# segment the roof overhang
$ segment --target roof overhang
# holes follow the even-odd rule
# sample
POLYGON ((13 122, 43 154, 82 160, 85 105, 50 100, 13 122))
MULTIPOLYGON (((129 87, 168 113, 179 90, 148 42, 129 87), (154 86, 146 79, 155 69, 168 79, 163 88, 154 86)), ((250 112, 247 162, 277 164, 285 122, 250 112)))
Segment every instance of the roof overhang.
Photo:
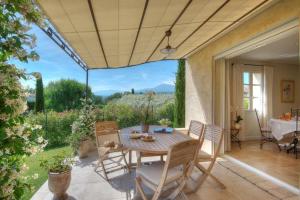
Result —
POLYGON ((86 65, 88 69, 99 68, 118 68, 167 59, 176 59, 183 58, 193 52, 202 45, 208 42, 217 35, 223 32, 261 8, 272 2, 272 0, 36 0, 48 19, 58 32, 82 60, 86 65), (175 53, 168 55, 163 54, 159 51, 167 45, 167 39, 164 33, 168 30, 172 30, 172 34, 170 38, 170 44, 178 50, 175 53))

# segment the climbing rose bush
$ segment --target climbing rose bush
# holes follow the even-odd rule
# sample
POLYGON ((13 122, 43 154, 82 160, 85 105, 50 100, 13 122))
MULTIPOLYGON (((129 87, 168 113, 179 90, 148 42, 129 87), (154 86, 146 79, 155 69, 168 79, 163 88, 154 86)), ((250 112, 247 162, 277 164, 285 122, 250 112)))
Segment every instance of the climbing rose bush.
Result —
POLYGON ((34 60, 38 59, 38 55, 32 50, 35 45, 35 36, 28 33, 29 27, 29 23, 34 23, 42 25, 42 18, 36 7, 31 0, 2 0, 0 3, 0 200, 19 200, 26 190, 30 189, 30 185, 26 183, 28 178, 38 178, 36 174, 32 177, 22 177, 23 172, 28 169, 24 162, 25 157, 36 153, 42 150, 47 143, 42 136, 41 126, 27 123, 24 122, 23 112, 26 110, 25 95, 20 83, 20 79, 27 79, 25 72, 19 69, 8 61, 17 60, 21 62, 28 62, 28 60, 34 60))

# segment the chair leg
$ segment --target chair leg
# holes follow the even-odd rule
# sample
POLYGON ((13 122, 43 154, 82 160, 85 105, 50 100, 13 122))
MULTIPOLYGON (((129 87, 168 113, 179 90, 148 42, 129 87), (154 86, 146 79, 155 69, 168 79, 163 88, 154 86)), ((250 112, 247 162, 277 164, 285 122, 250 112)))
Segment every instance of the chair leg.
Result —
POLYGON ((141 153, 137 153, 137 167, 138 169, 141 165, 141 156, 142 158, 141 153))
POLYGON ((182 181, 181 182, 178 186, 167 198, 168 199, 175 199, 180 193, 180 191, 181 193, 185 185, 186 181, 185 179, 182 181))
POLYGON ((100 162, 100 158, 97 162, 96 167, 95 165, 94 171, 95 171, 99 168, 100 162))
POLYGON ((131 171, 131 166, 128 165, 126 158, 124 153, 122 153, 122 156, 124 160, 126 167, 127 168, 130 173, 131 171))
POLYGON ((162 154, 160 157, 160 161, 163 162, 164 160, 164 158, 162 154))
POLYGON ((279 144, 278 143, 277 141, 276 143, 278 148, 281 153, 281 149, 282 150, 279 144))
POLYGON ((260 144, 260 149, 264 148, 263 147, 264 141, 265 140, 261 139, 260 144))
POLYGON ((154 194, 151 200, 158 200, 162 190, 162 187, 161 189, 162 186, 158 186, 159 188, 158 187, 154 194))
POLYGON ((209 173, 209 176, 213 179, 220 185, 222 189, 226 189, 226 186, 213 175, 214 174, 209 173))
POLYGON ((106 180, 108 181, 109 180, 105 169, 103 161, 100 161, 102 169, 103 169, 103 172, 106 180))
POLYGON ((224 189, 227 187, 213 175, 210 170, 207 170, 198 163, 196 163, 196 167, 202 172, 203 172, 203 175, 204 177, 203 180, 200 180, 197 186, 200 187, 203 183, 205 179, 209 176, 219 184, 222 189, 224 189), (205 174, 207 176, 204 176, 205 174))
POLYGON ((141 186, 141 178, 140 177, 136 177, 135 181, 136 185, 136 192, 137 194, 141 194, 143 200, 148 200, 141 186))

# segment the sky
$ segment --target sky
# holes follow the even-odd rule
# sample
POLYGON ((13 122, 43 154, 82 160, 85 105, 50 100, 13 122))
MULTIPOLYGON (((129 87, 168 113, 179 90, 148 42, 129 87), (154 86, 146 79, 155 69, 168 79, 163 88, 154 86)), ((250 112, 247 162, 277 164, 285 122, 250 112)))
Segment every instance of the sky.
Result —
MULTIPOLYGON (((166 83, 169 84, 174 84, 177 67, 177 61, 160 61, 158 62, 154 62, 132 67, 116 69, 107 69, 91 70, 89 73, 89 84, 93 92, 98 92, 102 90, 109 90, 126 91, 131 90, 131 88, 137 89, 152 88, 158 85, 166 83)), ((62 79, 74 79, 85 84, 85 71, 79 66, 59 47, 41 30, 34 25, 31 30, 37 37, 37 45, 35 49, 41 58, 38 61, 23 63, 14 60, 10 62, 16 64, 19 68, 26 69, 27 73, 34 72, 39 72, 42 74, 44 86, 45 86, 51 81, 62 79)), ((25 87, 35 88, 35 80, 22 81, 22 83, 25 87)))

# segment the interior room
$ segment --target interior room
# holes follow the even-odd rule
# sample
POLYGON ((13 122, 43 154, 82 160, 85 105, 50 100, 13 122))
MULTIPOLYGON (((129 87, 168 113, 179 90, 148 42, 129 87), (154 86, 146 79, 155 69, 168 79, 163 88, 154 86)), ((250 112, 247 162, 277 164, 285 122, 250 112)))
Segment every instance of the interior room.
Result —
POLYGON ((293 120, 291 109, 300 109, 300 78, 299 55, 299 29, 294 29, 278 35, 272 39, 265 42, 261 42, 253 47, 248 51, 229 59, 229 72, 230 96, 230 133, 231 141, 228 155, 277 179, 284 182, 297 187, 299 183, 300 159, 295 159, 295 155, 292 151, 287 152, 290 141, 286 135, 277 137, 272 134, 272 120, 280 119, 286 121, 293 120), (272 140, 262 140, 262 132, 268 129, 266 132, 272 140))

